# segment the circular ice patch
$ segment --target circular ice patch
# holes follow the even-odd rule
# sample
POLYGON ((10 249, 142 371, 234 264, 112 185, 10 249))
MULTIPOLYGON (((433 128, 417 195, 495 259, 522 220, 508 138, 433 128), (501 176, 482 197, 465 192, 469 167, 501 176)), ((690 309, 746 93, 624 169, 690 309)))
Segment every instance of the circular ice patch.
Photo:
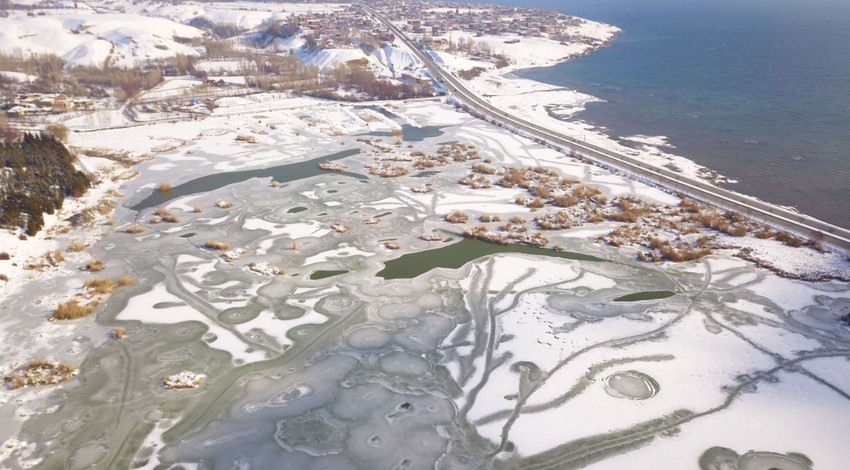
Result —
POLYGON ((372 349, 381 348, 389 344, 392 340, 392 335, 376 328, 365 327, 351 333, 348 339, 348 344, 352 347, 359 349, 372 349))
POLYGON ((637 371, 631 370, 632 371, 618 372, 605 379, 605 389, 608 394, 617 398, 623 398, 639 400, 650 398, 658 392, 659 386, 657 382, 651 377, 643 373, 637 371))
POLYGON ((391 374, 420 376, 430 371, 431 365, 428 361, 423 358, 400 352, 394 352, 381 357, 379 363, 381 369, 385 372, 391 374))

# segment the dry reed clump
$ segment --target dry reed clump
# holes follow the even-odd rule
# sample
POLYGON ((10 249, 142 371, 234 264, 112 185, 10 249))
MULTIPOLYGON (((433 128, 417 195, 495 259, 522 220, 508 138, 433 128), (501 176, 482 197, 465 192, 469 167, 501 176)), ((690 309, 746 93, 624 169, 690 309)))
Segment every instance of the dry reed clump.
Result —
POLYGON ((565 230, 583 224, 580 218, 575 217, 572 213, 564 210, 562 210, 552 213, 551 212, 534 219, 535 224, 540 228, 546 230, 565 230))
POLYGON ((123 230, 124 233, 133 234, 140 234, 145 232, 145 230, 142 226, 133 224, 129 226, 123 230))
POLYGON ((93 259, 89 261, 82 268, 83 271, 93 272, 97 272, 102 271, 105 267, 105 263, 101 260, 97 259, 93 259))
POLYGON ((330 171, 345 171, 347 168, 347 166, 341 163, 336 162, 332 161, 323 161, 318 164, 319 168, 330 171))
POLYGON ((113 339, 120 340, 124 339, 127 335, 127 330, 123 327, 115 327, 110 333, 113 339))
POLYGON ((97 305, 96 300, 85 305, 81 305, 77 300, 73 299, 66 302, 59 304, 50 318, 51 321, 60 320, 70 320, 82 318, 90 315, 94 310, 97 305))
POLYGON ((10 260, 11 257, 9 253, 7 252, 0 252, 0 260, 10 260))
POLYGON ((468 215, 460 211, 455 211, 445 215, 444 218, 447 222, 454 223, 466 223, 469 219, 468 215))
POLYGON ((757 231, 753 234, 756 238, 763 239, 767 239, 772 238, 776 235, 776 231, 773 230, 769 227, 763 227, 757 231))
POLYGON ((108 216, 113 212, 116 207, 116 205, 112 200, 108 199, 102 199, 96 204, 96 209, 101 215, 108 216))
POLYGON ((8 276, 4 274, 0 274, 0 281, 6 282, 10 281, 9 280, 8 276))
POLYGON ((601 240, 612 246, 617 247, 628 246, 639 243, 643 234, 643 230, 641 226, 637 224, 626 226, 621 226, 614 229, 605 236, 601 237, 601 240))
POLYGON ((599 205, 603 205, 607 204, 607 199, 598 188, 578 184, 573 186, 571 192, 572 196, 582 200, 589 200, 595 202, 599 205))
POLYGON ((65 256, 61 251, 57 250, 53 250, 46 253, 44 256, 45 261, 50 265, 55 267, 59 265, 65 261, 65 256))
POLYGON ((42 270, 51 267, 57 267, 66 260, 61 250, 53 250, 45 253, 39 261, 27 264, 24 269, 33 270, 42 270))
POLYGON ((193 208, 193 213, 201 213, 203 208, 196 206, 194 207, 193 208))
POLYGON ((511 168, 495 183, 506 188, 512 188, 516 186, 524 186, 527 182, 526 178, 526 174, 523 170, 516 168, 511 168))
MULTIPOLYGON (((171 212, 164 208, 160 207, 155 211, 155 215, 163 222, 172 223, 178 223, 179 219, 171 212)), ((152 218, 151 223, 154 223, 152 218)))
POLYGON ((491 187, 492 185, 489 179, 483 175, 474 173, 470 173, 459 181, 459 183, 470 187, 473 189, 486 189, 491 187))
POLYGON ((157 189, 161 192, 164 193, 171 192, 172 188, 171 184, 167 182, 163 182, 161 183, 160 183, 157 189))
POLYGON ((389 240, 384 242, 384 247, 391 250, 397 250, 401 248, 399 244, 395 241, 389 240))
POLYGON ((485 223, 497 222, 501 222, 502 218, 498 215, 487 214, 483 214, 479 217, 479 221, 485 223))
POLYGON ((52 385, 66 382, 79 373, 77 369, 67 363, 59 362, 53 362, 45 360, 32 360, 14 372, 14 373, 3 378, 4 384, 10 389, 17 389, 32 386, 52 385))
POLYGON ((217 200, 215 204, 213 205, 217 208, 224 209, 228 209, 233 207, 233 203, 229 201, 221 200, 217 200))
POLYGON ((254 136, 245 134, 238 134, 235 138, 236 141, 241 142, 255 144, 257 143, 257 139, 254 136))
POLYGON ((437 233, 433 233, 429 234, 424 234, 420 236, 420 240, 421 239, 425 241, 442 241, 443 239, 441 235, 437 233))
POLYGON ((282 267, 274 266, 266 261, 261 261, 259 262, 251 262, 248 267, 249 270, 258 274, 274 276, 275 275, 281 275, 285 274, 285 269, 282 267))
POLYGON ((648 215, 654 212, 654 208, 638 198, 629 196, 624 197, 619 197, 613 200, 611 205, 618 211, 608 214, 608 219, 619 222, 634 223, 639 219, 648 215))
POLYGON ((748 226, 744 224, 740 224, 731 227, 731 230, 727 233, 732 236, 737 237, 744 237, 749 231, 748 226))
POLYGON ((340 222, 335 223, 330 226, 334 230, 339 233, 345 233, 349 232, 352 228, 352 226, 347 224, 344 224, 340 222))
POLYGON ((539 197, 536 197, 530 201, 528 201, 526 205, 533 210, 543 208, 545 205, 545 201, 539 197))
POLYGON ((229 249, 229 245, 227 242, 212 240, 206 240, 204 243, 204 247, 208 249, 214 250, 225 251, 229 249))
POLYGON ((497 232, 488 230, 486 226, 475 226, 464 231, 464 236, 502 245, 517 244, 524 244, 539 247, 543 247, 549 243, 548 237, 538 232, 518 231, 514 232, 504 231, 497 232))
POLYGON ((578 198, 574 196, 563 195, 561 196, 557 196, 553 198, 552 203, 556 206, 565 208, 575 206, 579 202, 578 198))
POLYGON ((474 172, 486 175, 493 175, 496 173, 497 169, 485 163, 479 162, 475 162, 471 168, 474 172))
POLYGON ((443 155, 430 155, 415 151, 410 154, 415 158, 413 166, 418 169, 423 169, 446 166, 450 163, 449 159, 443 155))
POLYGON ((481 158, 480 154, 474 146, 465 144, 458 142, 453 142, 447 145, 443 145, 437 150, 438 155, 451 159, 456 162, 465 162, 469 160, 477 160, 481 158))
POLYGON ((121 287, 133 285, 137 284, 138 280, 134 277, 129 275, 123 275, 115 280, 116 284, 121 287))
POLYGON ((802 240, 799 238, 787 232, 778 232, 774 235, 774 239, 788 246, 795 247, 800 247, 802 244, 802 240))
POLYGON ((387 178, 398 177, 403 176, 408 174, 409 170, 405 167, 386 164, 371 164, 364 166, 370 174, 387 178))
POLYGON ((89 245, 82 240, 76 239, 71 242, 66 249, 67 252, 80 252, 85 250, 89 245))
POLYGON ((423 185, 416 187, 412 187, 410 188, 411 192, 416 193, 423 194, 432 192, 433 190, 431 187, 423 185))
POLYGON ((104 278, 97 279, 89 279, 84 282, 84 287, 90 294, 97 295, 103 295, 111 293, 116 288, 120 285, 118 281, 104 278))
POLYGON ((380 223, 380 219, 373 217, 372 217, 364 221, 364 223, 367 225, 375 225, 380 223))

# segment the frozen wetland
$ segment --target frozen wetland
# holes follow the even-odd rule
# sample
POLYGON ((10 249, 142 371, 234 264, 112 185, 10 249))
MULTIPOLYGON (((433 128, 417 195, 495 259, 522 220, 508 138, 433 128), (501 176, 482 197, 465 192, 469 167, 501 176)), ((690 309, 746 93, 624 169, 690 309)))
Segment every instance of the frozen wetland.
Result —
POLYGON ((434 167, 428 174, 386 178, 371 175, 365 166, 389 154, 402 158, 416 149, 433 155, 442 144, 457 141, 472 145, 494 165, 547 167, 600 189, 609 197, 631 194, 657 204, 677 204, 676 197, 574 160, 432 101, 374 109, 326 105, 310 110, 264 111, 192 122, 88 133, 90 147, 133 145, 141 153, 167 142, 173 143, 137 168, 141 175, 123 184, 124 204, 115 212, 115 228, 89 251, 105 263, 109 274, 129 273, 140 282, 117 291, 97 308, 96 316, 74 322, 45 322, 52 308, 91 275, 71 269, 30 282, 3 300, 0 316, 0 355, 5 365, 41 354, 78 365, 79 377, 59 387, 0 392, 0 439, 16 438, 15 445, 0 451, 3 468, 263 468, 319 469, 637 468, 842 469, 846 464, 846 437, 850 432, 850 330, 837 319, 850 311, 850 286, 837 282, 810 283, 782 278, 722 251, 698 261, 676 264, 634 262, 634 250, 613 248, 594 241, 611 223, 548 232, 550 248, 520 250, 461 238, 462 226, 442 220, 451 211, 532 218, 528 208, 513 202, 524 191, 499 187, 476 190, 458 184, 472 162, 434 167), (187 370, 198 386, 167 390, 162 379, 187 370), (176 214, 177 222, 150 223, 158 207, 176 214), (345 164, 345 172, 323 171, 317 164, 328 159, 345 164), (255 132, 258 144, 235 142, 236 133, 255 132), (119 325, 128 331, 124 340, 110 339, 106 334, 119 325), (144 233, 122 233, 132 223, 144 227, 144 233), (158 194, 156 185, 169 180, 172 191, 158 194), (391 135, 404 125, 405 141, 391 135), (226 242, 227 249, 214 249, 210 241, 226 242), (438 232, 439 242, 421 238, 438 232))

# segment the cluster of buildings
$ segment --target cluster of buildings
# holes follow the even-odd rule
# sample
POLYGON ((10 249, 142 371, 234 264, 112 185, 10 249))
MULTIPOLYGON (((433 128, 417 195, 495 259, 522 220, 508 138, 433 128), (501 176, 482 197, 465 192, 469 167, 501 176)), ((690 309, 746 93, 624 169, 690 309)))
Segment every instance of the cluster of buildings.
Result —
POLYGON ((402 30, 420 36, 423 42, 441 42, 440 37, 451 31, 464 31, 477 36, 511 34, 527 37, 539 37, 544 36, 554 40, 565 41, 571 39, 569 28, 580 24, 583 20, 554 12, 529 8, 507 7, 496 5, 479 5, 451 2, 429 2, 389 0, 372 0, 370 5, 401 26, 402 30))
POLYGON ((79 97, 70 97, 60 94, 25 93, 17 96, 15 99, 0 103, 0 110, 4 111, 8 117, 20 118, 31 115, 58 113, 62 113, 74 110, 90 110, 95 108, 95 101, 89 98, 79 97))
MULTIPOLYGON (((451 2, 432 2, 393 0, 370 0, 368 4, 397 24, 400 28, 425 44, 438 46, 447 42, 445 35, 452 31, 463 31, 477 36, 511 34, 526 37, 539 37, 544 36, 557 41, 571 41, 570 27, 580 24, 583 20, 554 12, 528 8, 508 7, 496 5, 479 5, 451 2)), ((291 20, 297 26, 311 31, 318 42, 325 48, 346 47, 350 45, 350 32, 355 31, 365 32, 384 42, 393 42, 395 38, 383 25, 362 12, 355 4, 338 11, 294 15, 291 20)))

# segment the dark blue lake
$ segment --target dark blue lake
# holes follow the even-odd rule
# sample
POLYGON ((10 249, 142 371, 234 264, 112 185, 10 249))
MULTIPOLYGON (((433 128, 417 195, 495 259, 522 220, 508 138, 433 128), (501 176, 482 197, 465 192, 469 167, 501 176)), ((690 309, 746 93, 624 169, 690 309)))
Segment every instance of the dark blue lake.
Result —
POLYGON ((667 136, 676 153, 741 181, 728 187, 780 204, 794 206, 804 212, 839 225, 850 226, 850 0, 528 0, 500 1, 496 3, 546 8, 615 25, 625 30, 610 47, 566 64, 518 72, 523 77, 572 88, 604 99, 606 103, 593 103, 576 118, 607 128, 609 133, 620 137, 641 134, 667 136))

